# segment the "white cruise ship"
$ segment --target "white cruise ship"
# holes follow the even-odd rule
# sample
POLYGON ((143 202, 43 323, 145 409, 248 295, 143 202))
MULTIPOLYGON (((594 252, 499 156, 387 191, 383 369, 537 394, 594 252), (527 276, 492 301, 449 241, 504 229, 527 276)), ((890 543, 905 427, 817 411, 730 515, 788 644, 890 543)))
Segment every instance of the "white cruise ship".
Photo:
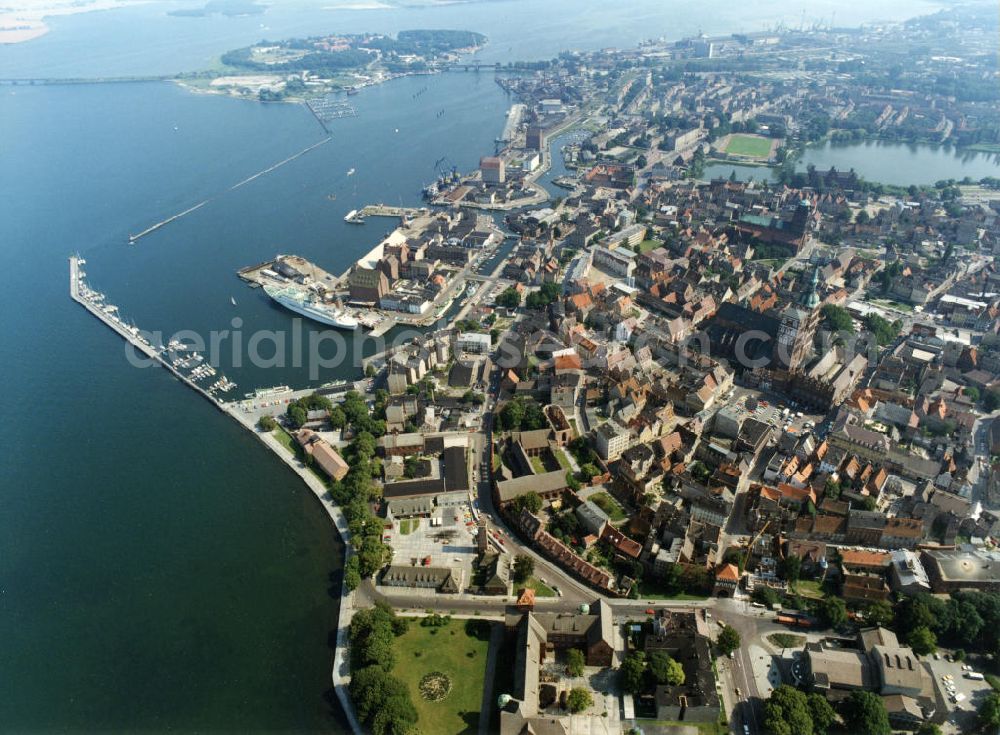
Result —
POLYGON ((263 289, 268 296, 286 308, 320 323, 342 329, 352 330, 359 328, 359 322, 345 309, 317 301, 307 290, 291 286, 264 285, 263 289))

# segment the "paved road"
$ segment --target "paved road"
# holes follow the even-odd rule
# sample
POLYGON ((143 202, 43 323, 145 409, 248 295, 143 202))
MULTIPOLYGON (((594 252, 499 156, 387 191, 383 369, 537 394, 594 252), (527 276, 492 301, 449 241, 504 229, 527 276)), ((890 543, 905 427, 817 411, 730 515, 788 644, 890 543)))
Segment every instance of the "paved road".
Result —
MULTIPOLYGON (((480 512, 486 514, 491 526, 500 530, 505 549, 512 554, 525 554, 535 561, 535 576, 544 579, 549 586, 555 585, 562 594, 562 600, 573 606, 594 600, 599 594, 578 581, 531 548, 521 543, 508 527, 494 506, 491 486, 488 472, 483 472, 483 467, 489 467, 489 450, 493 437, 492 414, 487 412, 484 416, 481 444, 477 453, 479 466, 478 499, 480 512)), ((499 381, 500 371, 496 368, 490 379, 489 398, 489 409, 493 406, 499 392, 499 381)))

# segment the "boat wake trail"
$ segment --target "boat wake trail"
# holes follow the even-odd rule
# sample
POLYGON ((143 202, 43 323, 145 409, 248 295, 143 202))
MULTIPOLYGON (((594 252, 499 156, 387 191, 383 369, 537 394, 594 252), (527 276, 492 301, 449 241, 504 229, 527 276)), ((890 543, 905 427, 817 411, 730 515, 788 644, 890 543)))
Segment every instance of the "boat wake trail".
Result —
MULTIPOLYGON (((270 173, 292 161, 329 142, 332 138, 328 137, 315 143, 267 168, 252 175, 228 188, 226 191, 233 191, 245 185, 266 174, 270 173)), ((154 224, 137 234, 129 235, 129 243, 133 244, 147 235, 180 218, 197 210, 217 198, 218 194, 154 224)))

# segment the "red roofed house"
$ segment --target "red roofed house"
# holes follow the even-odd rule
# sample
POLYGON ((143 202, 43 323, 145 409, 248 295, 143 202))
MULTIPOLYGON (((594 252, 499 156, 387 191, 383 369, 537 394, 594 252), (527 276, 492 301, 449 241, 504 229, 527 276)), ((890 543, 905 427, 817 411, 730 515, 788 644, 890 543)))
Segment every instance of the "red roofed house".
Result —
POLYGON ((717 572, 715 579, 714 594, 720 597, 731 597, 734 595, 740 580, 740 573, 737 566, 731 563, 723 565, 717 572))
POLYGON ((341 480, 349 472, 349 466, 336 450, 321 437, 311 430, 307 429, 302 429, 296 433, 296 438, 308 456, 312 456, 316 463, 328 476, 337 481, 341 480))

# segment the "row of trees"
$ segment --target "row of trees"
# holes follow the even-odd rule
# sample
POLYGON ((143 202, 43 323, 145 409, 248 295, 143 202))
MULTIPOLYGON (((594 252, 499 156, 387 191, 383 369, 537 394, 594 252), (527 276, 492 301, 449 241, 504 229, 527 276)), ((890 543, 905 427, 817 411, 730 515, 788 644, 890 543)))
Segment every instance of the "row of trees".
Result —
POLYGON ((391 607, 378 602, 374 608, 359 611, 352 617, 350 628, 352 677, 349 690, 359 719, 375 735, 400 735, 412 731, 417 721, 417 713, 406 685, 390 673, 396 661, 394 646, 395 638, 407 630, 407 620, 397 617, 391 607))
POLYGON ((297 399, 289 403, 286 410, 286 415, 290 423, 296 428, 300 428, 307 422, 309 411, 323 411, 330 412, 333 407, 333 405, 329 398, 317 393, 313 394, 297 399))
MULTIPOLYGON (((376 456, 377 438, 385 432, 385 420, 373 418, 363 397, 355 391, 348 391, 341 403, 330 410, 331 423, 336 427, 350 429, 355 435, 342 453, 350 469, 341 481, 332 482, 330 486, 331 497, 341 508, 347 521, 356 554, 350 556, 345 566, 345 584, 349 590, 356 589, 362 579, 371 576, 392 559, 392 549, 382 541, 382 523, 371 510, 371 502, 378 494, 374 478, 381 476, 381 461, 376 456)), ((376 395, 376 411, 384 412, 384 405, 387 400, 387 395, 376 395)))
POLYGON ((989 592, 970 591, 966 592, 954 592, 946 601, 926 593, 902 598, 894 610, 897 631, 918 654, 933 653, 939 640, 953 647, 975 649, 1000 659, 1000 594, 989 592))
MULTIPOLYGON (((787 685, 781 685, 774 690, 764 704, 764 727, 773 735, 825 735, 836 720, 836 714, 823 695, 816 693, 807 694, 787 685)), ((867 729, 859 729, 858 732, 873 733, 867 729)))
MULTIPOLYGON (((392 549, 382 542, 382 525, 371 509, 370 502, 378 494, 373 479, 381 475, 381 461, 376 457, 377 437, 385 433, 385 418, 373 418, 363 397, 357 391, 348 391, 339 405, 335 405, 325 396, 315 393, 290 402, 286 410, 286 418, 295 427, 300 429, 307 421, 309 411, 324 410, 334 429, 350 429, 355 436, 342 454, 350 469, 341 481, 328 482, 332 499, 339 506, 347 519, 356 553, 348 558, 344 570, 344 582, 349 590, 355 590, 363 578, 371 576, 391 559, 392 549)), ((272 416, 262 416, 257 425, 263 431, 273 431, 278 425, 272 416)), ((388 395, 384 390, 376 394, 375 410, 383 417, 388 395)), ((312 456, 304 455, 304 462, 311 464, 312 456)))
POLYGON ((326 412, 328 422, 334 430, 339 430, 349 426, 354 432, 367 432, 376 437, 385 434, 384 410, 389 398, 387 390, 381 389, 376 392, 374 416, 370 413, 364 397, 356 391, 348 391, 339 405, 334 405, 328 397, 317 393, 305 396, 289 403, 286 409, 286 415, 290 424, 296 428, 300 428, 308 421, 308 413, 314 411, 322 411, 326 412))
MULTIPOLYGON (((836 713, 824 697, 817 693, 806 694, 787 685, 781 685, 773 691, 764 706, 764 723, 767 730, 775 735, 825 735, 836 723, 836 713)), ((871 692, 855 691, 843 703, 841 714, 848 732, 864 733, 868 735, 892 735, 887 711, 881 697, 871 692)))

